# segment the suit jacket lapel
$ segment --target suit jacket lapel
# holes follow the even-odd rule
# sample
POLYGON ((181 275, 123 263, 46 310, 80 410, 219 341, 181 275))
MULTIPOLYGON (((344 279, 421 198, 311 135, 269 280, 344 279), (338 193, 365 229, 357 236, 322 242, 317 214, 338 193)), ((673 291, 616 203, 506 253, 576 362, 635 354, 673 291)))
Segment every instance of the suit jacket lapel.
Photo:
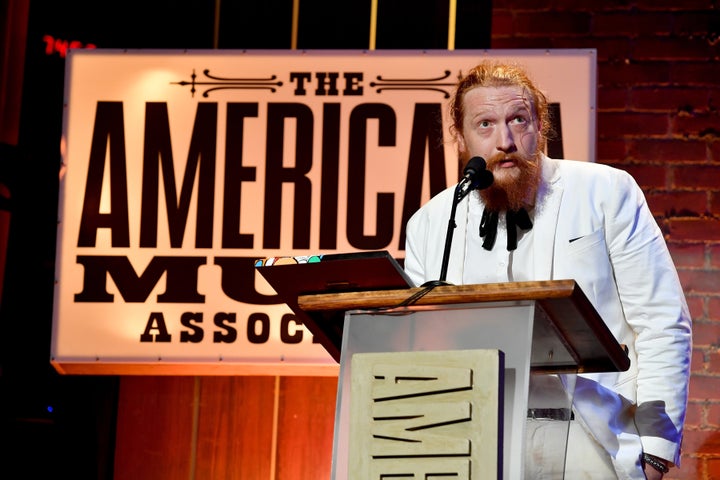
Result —
POLYGON ((533 248, 534 252, 534 276, 536 280, 553 280, 553 267, 555 251, 555 245, 559 212, 564 189, 562 179, 559 173, 559 161, 543 156, 542 165, 542 185, 537 197, 533 230, 534 242, 533 248))

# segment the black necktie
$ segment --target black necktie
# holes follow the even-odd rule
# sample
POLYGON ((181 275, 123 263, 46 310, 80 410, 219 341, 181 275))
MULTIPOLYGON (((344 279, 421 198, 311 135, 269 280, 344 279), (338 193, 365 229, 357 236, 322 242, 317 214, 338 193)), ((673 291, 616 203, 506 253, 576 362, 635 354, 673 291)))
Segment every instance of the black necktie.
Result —
MULTIPOLYGON (((508 210, 506 213, 507 239, 507 251, 514 251, 517 247, 517 228, 526 231, 531 229, 533 225, 531 220, 527 212, 523 207, 518 210, 508 210)), ((479 232, 480 236, 484 239, 482 247, 487 250, 492 250, 496 241, 498 221, 498 212, 484 209, 481 220, 479 232)))

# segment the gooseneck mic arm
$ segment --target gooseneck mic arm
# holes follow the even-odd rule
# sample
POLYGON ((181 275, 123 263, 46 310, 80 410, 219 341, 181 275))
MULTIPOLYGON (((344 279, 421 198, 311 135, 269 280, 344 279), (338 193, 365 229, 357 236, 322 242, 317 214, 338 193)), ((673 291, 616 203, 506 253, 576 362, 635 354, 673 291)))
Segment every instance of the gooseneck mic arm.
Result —
POLYGON ((452 206, 447 231, 440 276, 438 283, 447 284, 446 279, 453 236, 456 226, 455 217, 458 204, 474 189, 484 189, 488 187, 493 183, 494 179, 491 171, 486 170, 486 161, 481 157, 473 157, 469 161, 465 168, 463 177, 456 187, 453 199, 452 206))

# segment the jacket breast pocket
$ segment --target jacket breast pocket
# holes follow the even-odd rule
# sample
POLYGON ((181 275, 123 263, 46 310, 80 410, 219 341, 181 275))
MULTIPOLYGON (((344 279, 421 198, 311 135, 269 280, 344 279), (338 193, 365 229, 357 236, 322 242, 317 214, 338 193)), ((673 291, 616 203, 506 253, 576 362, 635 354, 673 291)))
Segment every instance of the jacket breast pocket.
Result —
POLYGON ((596 307, 600 309, 602 304, 615 296, 614 277, 604 234, 604 230, 600 229, 590 234, 576 239, 565 246, 564 252, 558 252, 559 257, 556 264, 558 277, 574 279, 596 307))
POLYGON ((601 251, 604 256, 606 254, 607 250, 605 246, 604 230, 600 229, 587 235, 574 238, 569 240, 567 251, 568 255, 574 256, 584 254, 589 250, 601 251))

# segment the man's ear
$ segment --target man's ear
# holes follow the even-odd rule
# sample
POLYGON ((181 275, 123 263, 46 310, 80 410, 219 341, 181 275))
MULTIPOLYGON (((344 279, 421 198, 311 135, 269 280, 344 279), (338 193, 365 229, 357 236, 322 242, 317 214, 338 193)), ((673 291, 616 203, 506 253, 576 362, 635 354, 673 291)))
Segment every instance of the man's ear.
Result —
POLYGON ((456 136, 455 134, 457 145, 458 151, 461 155, 467 153, 467 146, 463 136, 461 132, 456 132, 456 136))
POLYGON ((547 138, 545 134, 543 134, 543 123, 540 119, 536 119, 537 129, 537 144, 539 149, 545 153, 546 153, 547 142, 547 138))

